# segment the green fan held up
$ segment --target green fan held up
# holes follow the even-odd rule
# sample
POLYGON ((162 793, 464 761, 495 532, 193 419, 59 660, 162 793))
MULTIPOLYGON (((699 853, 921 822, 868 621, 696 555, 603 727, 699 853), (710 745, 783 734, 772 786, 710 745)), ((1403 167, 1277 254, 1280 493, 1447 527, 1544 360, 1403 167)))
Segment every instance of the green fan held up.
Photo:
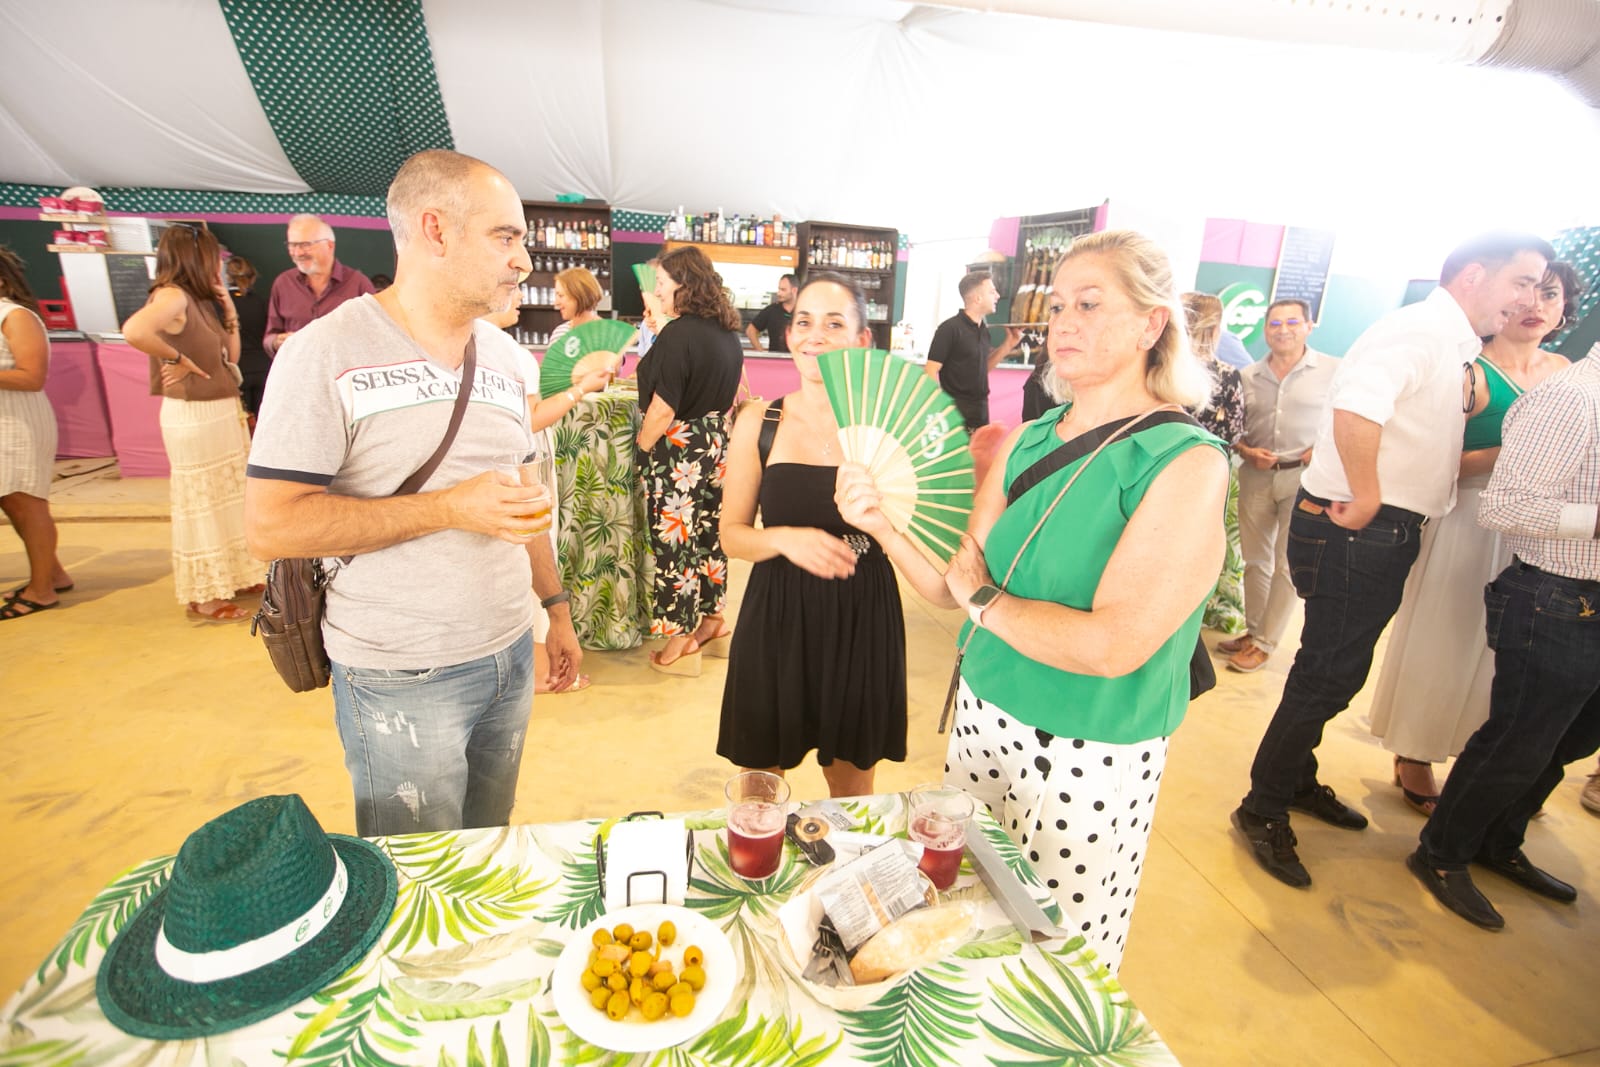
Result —
POLYGON ((957 550, 973 506, 975 475, 963 418, 949 396, 917 365, 886 351, 856 348, 826 352, 817 358, 823 382, 836 418, 844 457, 867 468, 882 495, 882 510, 893 526, 943 567, 957 550))
POLYGON ((602 319, 574 327, 550 346, 543 359, 540 370, 540 398, 549 398, 571 389, 575 380, 603 367, 615 373, 622 361, 621 354, 637 333, 637 328, 626 322, 602 319))

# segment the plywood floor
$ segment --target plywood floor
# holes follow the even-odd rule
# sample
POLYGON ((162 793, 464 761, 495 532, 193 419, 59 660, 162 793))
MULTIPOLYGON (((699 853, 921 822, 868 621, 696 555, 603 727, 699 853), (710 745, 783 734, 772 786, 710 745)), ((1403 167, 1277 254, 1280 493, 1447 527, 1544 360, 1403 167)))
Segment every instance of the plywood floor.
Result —
MULTIPOLYGON (((1301 853, 1317 880, 1309 891, 1290 890, 1261 873, 1232 835, 1227 816, 1244 790, 1253 748, 1276 703, 1289 657, 1286 652, 1253 677, 1222 673, 1220 688, 1197 703, 1174 739, 1122 979, 1185 1065, 1600 1065, 1600 821, 1577 805, 1585 768, 1574 767, 1530 835, 1529 854, 1581 890, 1575 906, 1549 904, 1485 873, 1479 882, 1508 919, 1504 933, 1484 933, 1442 911, 1402 867, 1422 823, 1388 783, 1388 762, 1363 725, 1365 697, 1330 726, 1321 753, 1325 781, 1372 818, 1372 827, 1358 835, 1300 819, 1301 853)), ((0 626, 0 918, 0 999, 17 987, 98 889, 131 863, 176 850, 193 827, 246 799, 269 792, 299 791, 330 830, 353 833, 352 809, 327 692, 293 696, 276 680, 245 624, 217 625, 187 619, 172 597, 163 480, 118 480, 103 475, 70 483, 58 498, 63 557, 78 582, 62 610, 0 626)), ((729 768, 713 752, 724 665, 710 660, 700 680, 671 679, 646 670, 644 649, 588 656, 591 691, 536 701, 515 821, 543 822, 653 808, 681 810, 715 806, 729 768), (597 787, 595 768, 625 759, 634 770, 626 792, 597 787)), ((940 776, 944 744, 934 730, 959 616, 930 610, 912 598, 907 613, 913 719, 908 762, 880 769, 879 789, 898 790, 940 776)), ((0 584, 9 589, 26 575, 20 543, 0 526, 0 584)), ((824 795, 821 773, 809 765, 794 774, 796 796, 824 795)))

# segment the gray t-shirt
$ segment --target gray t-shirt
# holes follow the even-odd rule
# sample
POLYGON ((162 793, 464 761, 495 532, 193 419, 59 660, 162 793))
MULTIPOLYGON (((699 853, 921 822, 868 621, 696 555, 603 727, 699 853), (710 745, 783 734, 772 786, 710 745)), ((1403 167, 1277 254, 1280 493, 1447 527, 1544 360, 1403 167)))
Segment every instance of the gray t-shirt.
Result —
MULTIPOLYGON (((296 333, 275 357, 250 455, 248 476, 326 486, 333 493, 366 498, 388 496, 429 458, 447 429, 461 375, 430 360, 368 294, 345 304, 296 333)), ((340 569, 328 592, 323 630, 329 658, 346 666, 412 670, 459 664, 501 651, 530 627, 533 607, 530 564, 525 548, 464 530, 446 530, 355 557, 340 569)), ((454 443, 421 491, 442 490, 493 468, 495 458, 526 447, 530 440, 524 384, 517 362, 520 347, 503 332, 482 321, 475 324, 477 363, 474 392, 454 443)))

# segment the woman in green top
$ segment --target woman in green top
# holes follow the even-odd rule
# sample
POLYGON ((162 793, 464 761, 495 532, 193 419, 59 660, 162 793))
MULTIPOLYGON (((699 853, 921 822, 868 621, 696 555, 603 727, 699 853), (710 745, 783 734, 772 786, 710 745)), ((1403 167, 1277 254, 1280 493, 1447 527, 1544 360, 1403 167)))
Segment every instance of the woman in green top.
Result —
POLYGON ((1419 555, 1407 579, 1401 607, 1395 616, 1372 704, 1371 731, 1393 755, 1393 780, 1412 809, 1431 816, 1438 794, 1432 766, 1458 754, 1488 716, 1495 657, 1486 644, 1482 587, 1510 563, 1500 535, 1477 525, 1478 497, 1486 486, 1500 448, 1500 429, 1506 413, 1516 398, 1568 364, 1566 357, 1540 348, 1575 317, 1584 286, 1571 266, 1560 261, 1550 263, 1537 293, 1538 301, 1487 342, 1472 368, 1473 402, 1466 424, 1456 502, 1451 511, 1425 529, 1419 555))
POLYGON ((1183 716, 1202 609, 1223 560, 1223 518, 1229 466, 1223 444, 1173 407, 1203 401, 1211 385, 1188 345, 1167 258, 1149 239, 1130 231, 1107 231, 1075 241, 1054 276, 1048 344, 1052 394, 1072 401, 1011 432, 979 487, 963 546, 942 575, 883 517, 872 478, 859 466, 842 466, 835 495, 844 519, 876 538, 918 592, 936 605, 965 607, 971 616, 945 779, 980 798, 1024 850, 1071 920, 1113 971, 1120 966, 1168 738, 1183 716), (1079 457, 1019 494, 1018 475, 1058 450, 1079 457), (1093 446, 1133 419, 1153 414, 1094 454, 1093 446), (1081 469, 1083 474, 1056 503, 1065 484, 1081 469))

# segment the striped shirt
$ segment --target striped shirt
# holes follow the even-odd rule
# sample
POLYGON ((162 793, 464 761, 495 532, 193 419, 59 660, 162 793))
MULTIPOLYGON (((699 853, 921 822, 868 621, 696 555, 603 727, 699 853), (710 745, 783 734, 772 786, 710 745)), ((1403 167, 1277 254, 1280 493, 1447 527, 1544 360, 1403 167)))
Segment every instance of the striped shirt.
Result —
POLYGON ((1523 395, 1511 406, 1503 426, 1503 445, 1487 488, 1481 493, 1478 520, 1482 526, 1505 534, 1507 546, 1526 563, 1552 573, 1580 580, 1600 580, 1600 540, 1596 539, 1597 516, 1600 512, 1600 343, 1584 357, 1523 395))

